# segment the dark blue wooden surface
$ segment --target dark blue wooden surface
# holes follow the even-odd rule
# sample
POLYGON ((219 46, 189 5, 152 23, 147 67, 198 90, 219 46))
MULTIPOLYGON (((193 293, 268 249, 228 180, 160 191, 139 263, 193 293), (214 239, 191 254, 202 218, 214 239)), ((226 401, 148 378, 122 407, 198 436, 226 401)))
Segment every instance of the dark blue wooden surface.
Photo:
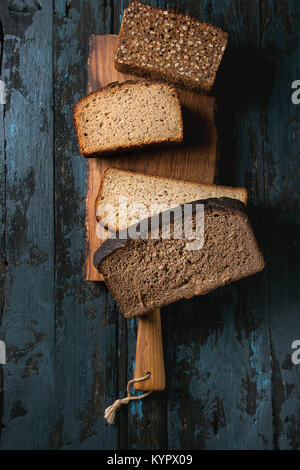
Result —
POLYGON ((300 449, 300 365, 293 365, 291 343, 300 337, 300 253, 299 244, 300 212, 299 107, 291 102, 291 82, 300 78, 299 61, 300 4, 298 0, 252 0, 152 1, 151 5, 175 8, 218 25, 230 33, 230 44, 225 56, 215 89, 218 100, 217 122, 219 139, 218 183, 247 186, 249 193, 249 209, 268 264, 263 274, 223 288, 206 296, 178 303, 163 310, 163 329, 167 378, 167 390, 121 410, 117 426, 105 426, 103 409, 125 390, 127 381, 133 374, 137 322, 124 320, 104 286, 84 282, 85 160, 80 157, 73 128, 71 107, 85 93, 87 82, 88 37, 92 34, 118 33, 122 13, 128 1, 80 0, 2 0, 0 4, 1 78, 7 84, 7 103, 0 106, 0 316, 0 337, 7 345, 7 364, 0 367, 0 449, 67 449, 165 448, 174 449, 300 449))

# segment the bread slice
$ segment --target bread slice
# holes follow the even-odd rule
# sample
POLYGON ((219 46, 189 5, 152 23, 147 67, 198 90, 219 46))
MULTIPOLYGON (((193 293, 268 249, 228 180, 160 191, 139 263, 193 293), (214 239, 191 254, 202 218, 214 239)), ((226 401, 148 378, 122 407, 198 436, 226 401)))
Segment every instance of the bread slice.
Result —
POLYGON ((101 183, 99 192, 95 202, 96 216, 98 221, 108 228, 114 230, 121 230, 137 222, 142 218, 150 216, 175 206, 200 199, 218 197, 225 197, 237 199, 246 204, 247 200, 247 190, 244 188, 236 188, 221 186, 192 183, 172 178, 167 178, 148 175, 140 173, 112 168, 105 170, 101 183), (145 204, 147 214, 141 217, 141 204, 145 204), (125 197, 128 201, 123 201, 125 197), (159 205, 162 205, 161 211, 159 205))
POLYGON ((150 145, 181 142, 183 138, 183 128, 181 107, 177 91, 174 87, 167 84, 147 81, 127 81, 122 83, 113 83, 82 98, 73 108, 75 126, 82 155, 88 156, 142 147, 150 145))
POLYGON ((115 67, 120 71, 167 81, 194 90, 207 92, 211 90, 228 41, 228 34, 213 25, 199 21, 188 16, 171 11, 155 8, 133 0, 124 12, 119 37, 115 58, 115 67))
POLYGON ((170 224, 170 233, 172 234, 176 220, 182 225, 181 215, 179 221, 178 210, 172 218, 149 218, 146 225, 141 223, 135 226, 140 232, 138 239, 129 238, 127 230, 119 232, 119 238, 106 240, 94 254, 94 265, 103 274, 105 282, 125 316, 129 318, 143 315, 152 310, 184 298, 206 293, 216 288, 261 271, 264 267, 264 261, 259 249, 245 211, 245 206, 239 201, 228 198, 213 198, 194 202, 192 217, 195 226, 196 203, 204 203, 204 243, 202 248, 193 250, 187 249, 187 239, 163 238, 162 226, 170 224), (152 239, 150 235, 150 226, 152 231, 152 239))

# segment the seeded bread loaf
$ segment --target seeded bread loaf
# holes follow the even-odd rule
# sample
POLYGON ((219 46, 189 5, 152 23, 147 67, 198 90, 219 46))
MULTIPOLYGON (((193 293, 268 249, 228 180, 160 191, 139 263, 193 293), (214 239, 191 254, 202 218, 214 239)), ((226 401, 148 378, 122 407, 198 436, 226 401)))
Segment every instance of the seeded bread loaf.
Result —
POLYGON ((121 230, 137 222, 142 218, 140 214, 142 209, 141 204, 145 205, 147 214, 144 217, 150 216, 157 212, 161 212, 172 207, 199 199, 219 197, 225 197, 238 199, 246 205, 247 199, 247 190, 244 188, 236 188, 212 185, 192 183, 172 178, 159 177, 131 171, 110 168, 105 170, 101 183, 99 192, 95 204, 97 220, 110 229, 117 230, 121 230), (164 206, 161 210, 159 206, 164 206))
POLYGON ((198 91, 209 92, 212 87, 228 41, 228 34, 213 25, 199 21, 188 16, 171 11, 155 8, 133 0, 124 12, 119 37, 115 58, 115 65, 118 71, 149 77, 153 79, 162 79, 174 84, 198 91))
POLYGON ((90 156, 152 145, 181 142, 183 138, 183 128, 181 107, 177 91, 174 87, 167 84, 147 81, 127 81, 123 83, 113 83, 82 98, 74 107, 74 122, 81 153, 85 156, 90 156))
POLYGON ((240 201, 228 198, 214 198, 194 202, 192 216, 193 226, 195 226, 196 203, 204 203, 204 243, 201 249, 187 250, 187 239, 163 238, 163 226, 169 223, 171 235, 178 215, 177 210, 173 218, 161 217, 158 222, 157 217, 147 219, 147 224, 141 222, 131 227, 130 233, 141 230, 138 239, 128 238, 127 230, 119 231, 119 237, 105 241, 94 255, 94 265, 102 273, 107 286, 116 300, 126 318, 130 318, 143 315, 152 310, 184 298, 206 293, 218 287, 261 271, 264 266, 264 261, 259 249, 245 211, 245 206, 240 201))

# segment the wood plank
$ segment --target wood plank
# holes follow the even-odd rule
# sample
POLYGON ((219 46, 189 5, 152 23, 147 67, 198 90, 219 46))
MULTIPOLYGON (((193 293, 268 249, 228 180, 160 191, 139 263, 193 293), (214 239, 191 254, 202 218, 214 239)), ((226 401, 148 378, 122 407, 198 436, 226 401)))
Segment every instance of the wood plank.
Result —
POLYGON ((47 449, 52 422, 54 402, 54 258, 53 155, 53 118, 51 108, 53 97, 52 74, 48 72, 52 62, 53 6, 51 1, 41 4, 26 0, 21 10, 16 3, 5 1, 0 4, 4 35, 1 75, 7 86, 7 102, 4 109, 4 116, 6 183, 6 201, 2 207, 6 212, 6 288, 0 335, 7 345, 7 363, 3 368, 4 381, 2 430, 0 445, 2 449, 47 449))
MULTIPOLYGON (((205 96, 185 90, 180 90, 180 98, 183 105, 184 130, 185 136, 184 145, 173 147, 120 154, 105 158, 87 158, 87 234, 87 253, 86 280, 103 280, 93 264, 93 255, 101 243, 97 235, 97 222, 95 218, 95 201, 99 190, 101 178, 105 169, 111 167, 134 170, 167 177, 173 177, 196 182, 209 183, 213 182, 216 158, 216 143, 217 139, 214 121, 214 114, 215 102, 214 98, 205 96)), ((114 81, 123 81, 136 77, 118 72, 114 67, 114 55, 117 39, 116 35, 92 36, 90 40, 89 71, 89 79, 88 92, 93 91, 114 81)))
POLYGON ((85 160, 80 157, 72 120, 72 107, 86 91, 88 48, 88 37, 91 33, 110 32, 111 5, 104 1, 90 2, 79 0, 70 2, 70 8, 66 11, 66 1, 55 0, 54 20, 55 32, 54 48, 55 90, 55 153, 56 246, 55 250, 56 262, 56 417, 50 444, 52 448, 71 449, 116 449, 118 444, 118 428, 114 426, 107 427, 103 416, 105 407, 111 404, 116 398, 118 361, 117 352, 117 322, 115 304, 102 286, 84 282, 85 196, 85 160))
POLYGON ((265 191, 265 241, 269 263, 268 276, 270 322, 270 353, 272 360, 272 386, 273 420, 274 424, 273 441, 274 448, 279 449, 300 450, 300 366, 294 365, 291 360, 293 340, 300 339, 300 323, 299 319, 300 303, 299 283, 300 275, 299 219, 300 207, 300 184, 299 161, 300 134, 299 129, 299 107, 291 102, 291 84, 300 74, 299 58, 300 52, 300 33, 299 29, 300 9, 299 2, 286 1, 280 4, 263 0, 261 4, 262 26, 262 48, 272 66, 274 72, 268 85, 264 91, 266 96, 263 109, 263 144, 265 191))
MULTIPOLYGON (((154 392, 149 396, 142 400, 133 401, 128 410, 128 422, 127 445, 127 449, 146 449, 150 450, 163 449, 168 449, 167 411, 167 400, 169 385, 167 381, 166 391, 160 392, 154 392)), ((137 332, 138 320, 127 320, 127 349, 128 353, 127 362, 127 370, 128 378, 132 378, 134 375, 137 332)), ((166 366, 168 369, 169 365, 166 361, 166 366)))
MULTIPOLYGON (((5 280, 6 258, 6 245, 5 241, 6 235, 6 230, 5 223, 6 213, 5 176, 5 158, 6 156, 5 147, 4 120, 5 108, 3 101, 0 104, 0 340, 2 340, 3 342, 1 325, 2 315, 5 299, 5 280)), ((4 400, 3 365, 0 364, 0 441, 1 439, 1 433, 3 426, 4 400)), ((2 64, 3 33, 2 23, 0 19, 0 76, 1 78, 2 64)))
POLYGON ((134 389, 138 391, 163 391, 165 388, 165 370, 163 350, 161 324, 161 318, 160 309, 156 309, 146 315, 145 318, 139 320, 139 325, 137 339, 134 378, 137 379, 146 376, 149 372, 151 374, 145 382, 136 382, 134 385, 134 389))

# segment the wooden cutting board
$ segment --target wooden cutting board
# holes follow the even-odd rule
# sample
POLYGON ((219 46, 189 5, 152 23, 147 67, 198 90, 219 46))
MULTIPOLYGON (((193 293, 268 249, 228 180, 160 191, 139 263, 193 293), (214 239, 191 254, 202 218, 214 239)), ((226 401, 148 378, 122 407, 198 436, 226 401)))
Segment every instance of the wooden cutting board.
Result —
MULTIPOLYGON (((96 234, 97 221, 95 215, 95 200, 97 196, 103 171, 110 167, 140 171, 145 173, 168 177, 173 177, 200 183, 213 183, 216 163, 216 152, 217 136, 214 119, 215 99, 185 90, 179 89, 180 97, 183 108, 184 130, 184 143, 180 146, 167 148, 126 153, 104 158, 87 158, 86 233, 87 242, 86 259, 86 281, 103 281, 102 277, 93 265, 93 255, 101 243, 96 234)), ((112 82, 118 81, 120 82, 138 77, 118 72, 114 66, 114 56, 117 40, 117 35, 92 35, 90 39, 90 48, 88 64, 88 92, 94 91, 112 82)))

